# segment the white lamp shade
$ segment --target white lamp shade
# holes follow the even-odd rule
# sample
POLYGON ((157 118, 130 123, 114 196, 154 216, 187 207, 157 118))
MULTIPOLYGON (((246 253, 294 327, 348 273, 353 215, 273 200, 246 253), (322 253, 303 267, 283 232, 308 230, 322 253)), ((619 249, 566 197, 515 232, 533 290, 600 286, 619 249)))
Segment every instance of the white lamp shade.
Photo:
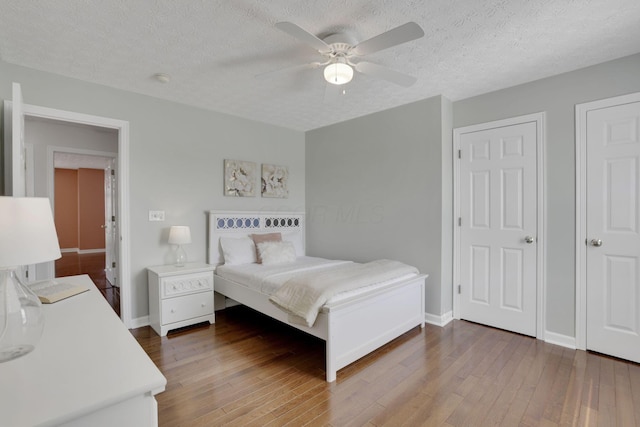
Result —
POLYGON ((60 258, 61 254, 50 203, 48 198, 17 197, 0 197, 0 267, 14 267, 50 261, 60 258))
POLYGON ((341 62, 337 62, 332 64, 327 65, 324 70, 324 76, 326 81, 332 84, 339 85, 345 84, 351 81, 353 76, 353 70, 348 64, 341 62))
POLYGON ((178 245, 187 244, 191 243, 191 237, 190 228, 187 226, 171 226, 169 234, 168 243, 178 245))

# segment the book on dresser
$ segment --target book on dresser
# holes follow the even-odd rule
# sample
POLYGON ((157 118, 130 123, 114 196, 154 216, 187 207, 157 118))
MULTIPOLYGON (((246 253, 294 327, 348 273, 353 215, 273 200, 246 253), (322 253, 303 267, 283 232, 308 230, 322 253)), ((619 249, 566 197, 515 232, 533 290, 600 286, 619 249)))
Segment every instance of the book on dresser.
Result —
POLYGON ((50 304, 90 290, 88 286, 74 284, 56 280, 44 280, 28 284, 29 289, 40 299, 41 303, 50 304))

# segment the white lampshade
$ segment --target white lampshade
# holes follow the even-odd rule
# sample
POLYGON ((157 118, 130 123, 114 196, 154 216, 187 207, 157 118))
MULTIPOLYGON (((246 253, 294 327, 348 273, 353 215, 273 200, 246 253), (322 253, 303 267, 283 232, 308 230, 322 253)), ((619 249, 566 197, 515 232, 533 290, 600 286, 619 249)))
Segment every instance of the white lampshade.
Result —
POLYGON ((327 65, 324 70, 324 76, 326 81, 332 84, 339 85, 345 84, 351 81, 353 76, 353 71, 352 67, 345 63, 341 62, 338 62, 327 65))
POLYGON ((191 242, 191 235, 189 226, 171 226, 169 234, 168 243, 177 245, 190 244, 191 242))
POLYGON ((0 363, 6 362, 30 353, 38 342, 44 328, 44 318, 39 299, 29 288, 20 283, 15 270, 21 266, 50 261, 61 257, 58 240, 50 204, 48 198, 0 197, 0 363))
POLYGON ((48 198, 17 197, 0 197, 0 267, 15 267, 55 260, 61 257, 60 249, 49 200, 48 198))

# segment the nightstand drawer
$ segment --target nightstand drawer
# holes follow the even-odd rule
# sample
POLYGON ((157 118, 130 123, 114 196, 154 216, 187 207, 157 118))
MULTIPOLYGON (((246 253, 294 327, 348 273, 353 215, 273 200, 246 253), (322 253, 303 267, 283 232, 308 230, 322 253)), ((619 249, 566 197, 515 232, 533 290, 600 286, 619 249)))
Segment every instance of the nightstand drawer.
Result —
POLYGON ((214 313, 213 312, 213 292, 205 292, 168 299, 162 301, 162 321, 164 325, 214 313))
POLYGON ((213 275, 210 271, 203 273, 196 273, 188 274, 172 277, 162 278, 160 284, 162 291, 162 298, 173 297, 180 295, 185 295, 214 289, 213 288, 213 275))

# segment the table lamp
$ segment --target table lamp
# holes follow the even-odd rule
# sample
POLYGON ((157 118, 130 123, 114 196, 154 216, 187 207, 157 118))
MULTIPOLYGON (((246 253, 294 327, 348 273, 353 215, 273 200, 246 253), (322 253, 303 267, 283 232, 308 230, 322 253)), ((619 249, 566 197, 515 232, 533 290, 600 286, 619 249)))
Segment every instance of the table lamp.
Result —
POLYGON ((187 226, 171 226, 169 234, 168 243, 178 245, 175 254, 175 266, 181 267, 184 266, 187 261, 187 257, 186 253, 182 247, 182 245, 191 243, 191 239, 190 228, 187 226))
POLYGON ((44 317, 38 297, 20 282, 16 274, 16 269, 21 266, 55 260, 61 257, 57 235, 48 198, 16 197, 0 197, 0 363, 15 359, 31 352, 39 340, 44 327, 44 317))

